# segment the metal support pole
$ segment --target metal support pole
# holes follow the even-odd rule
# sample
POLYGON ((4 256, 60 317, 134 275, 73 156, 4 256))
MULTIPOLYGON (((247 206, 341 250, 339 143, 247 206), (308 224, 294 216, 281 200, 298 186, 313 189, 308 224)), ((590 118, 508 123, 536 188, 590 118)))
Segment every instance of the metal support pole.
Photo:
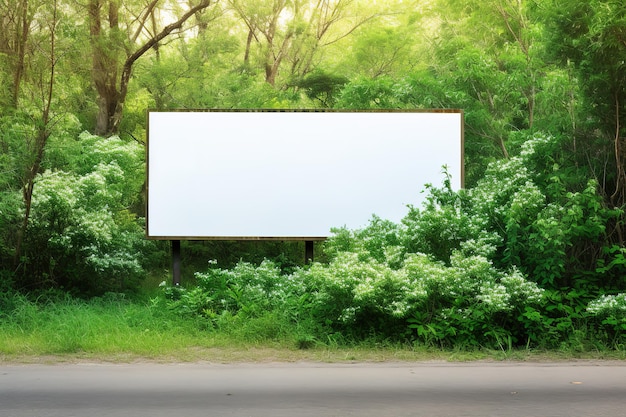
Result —
POLYGON ((181 244, 180 240, 171 240, 172 252, 172 283, 174 287, 180 285, 181 277, 180 264, 181 266, 181 244))
POLYGON ((309 264, 313 262, 314 258, 314 241, 305 241, 305 264, 309 264))

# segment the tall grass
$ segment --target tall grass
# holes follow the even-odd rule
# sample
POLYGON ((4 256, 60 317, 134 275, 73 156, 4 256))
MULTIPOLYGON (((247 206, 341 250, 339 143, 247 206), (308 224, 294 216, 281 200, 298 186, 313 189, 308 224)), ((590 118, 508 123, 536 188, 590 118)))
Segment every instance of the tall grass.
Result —
POLYGON ((215 333, 206 332, 199 320, 184 320, 175 316, 157 304, 149 301, 129 301, 121 297, 107 297, 86 301, 65 296, 46 299, 31 300, 21 295, 5 295, 4 308, 0 313, 0 354, 7 356, 34 355, 57 355, 82 353, 86 355, 102 355, 106 356, 125 355, 147 357, 157 357, 175 352, 177 348, 190 345, 207 346, 214 344, 215 333))

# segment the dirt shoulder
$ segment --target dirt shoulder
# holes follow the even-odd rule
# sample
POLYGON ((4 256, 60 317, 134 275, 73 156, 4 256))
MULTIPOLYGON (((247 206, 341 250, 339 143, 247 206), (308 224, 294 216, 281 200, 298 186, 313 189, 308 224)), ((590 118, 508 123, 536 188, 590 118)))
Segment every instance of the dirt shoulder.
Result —
POLYGON ((89 352, 78 352, 56 355, 0 355, 0 365, 23 364, 75 364, 94 363, 127 364, 144 363, 167 364, 185 363, 222 364, 290 364, 299 363, 347 365, 364 364, 370 365, 379 364, 385 365, 415 363, 432 365, 459 364, 470 366, 489 364, 521 365, 528 364, 565 364, 583 366, 626 366, 626 351, 575 353, 535 351, 514 351, 510 352, 486 351, 458 352, 432 350, 422 351, 395 349, 377 349, 351 348, 329 349, 325 348, 301 349, 290 349, 255 346, 246 348, 214 348, 184 347, 174 354, 170 353, 161 355, 157 354, 144 355, 135 353, 114 353, 108 354, 89 352))

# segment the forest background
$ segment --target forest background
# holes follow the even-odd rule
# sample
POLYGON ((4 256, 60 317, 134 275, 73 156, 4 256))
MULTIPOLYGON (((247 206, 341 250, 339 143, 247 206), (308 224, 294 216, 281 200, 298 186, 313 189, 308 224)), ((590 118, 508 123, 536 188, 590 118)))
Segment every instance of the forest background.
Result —
MULTIPOLYGON (((626 326, 625 170, 626 82, 626 7, 622 0, 189 0, 0 0, 0 316, 5 334, 16 338, 51 320, 50 306, 144 303, 149 315, 176 315, 206 333, 258 324, 246 337, 288 338, 304 348, 318 343, 381 340, 430 346, 472 348, 531 348, 624 349, 626 326), (295 243, 196 242, 184 244, 187 286, 154 288, 168 278, 169 246, 144 238, 146 109, 220 109, 410 109, 453 108, 465 111, 465 190, 454 192, 444 171, 441 183, 425 187, 426 203, 410 208, 399 225, 374 216, 364 230, 335 229, 332 237, 318 248, 318 262, 304 266, 302 245, 295 243)), ((74 338, 51 349, 85 350, 88 330, 75 323, 74 338)), ((143 320, 125 310, 124 326, 142 328, 149 325, 143 320)), ((5 352, 25 345, 6 345, 5 352)))

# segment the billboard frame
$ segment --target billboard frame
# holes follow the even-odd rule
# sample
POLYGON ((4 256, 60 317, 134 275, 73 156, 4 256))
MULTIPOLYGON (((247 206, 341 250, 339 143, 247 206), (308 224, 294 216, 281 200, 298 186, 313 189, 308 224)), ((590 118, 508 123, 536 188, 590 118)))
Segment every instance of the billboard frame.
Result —
MULTIPOLYGON (((322 236, 310 235, 297 236, 265 235, 218 235, 214 236, 199 234, 195 235, 187 234, 152 234, 150 230, 151 226, 151 167, 150 163, 151 157, 151 144, 150 135, 151 131, 150 114, 155 113, 327 113, 331 114, 344 113, 372 114, 385 113, 454 114, 460 114, 458 150, 460 157, 459 165, 460 179, 460 188, 464 186, 465 169, 464 162, 464 115, 461 109, 425 109, 379 110, 338 110, 316 109, 210 109, 187 109, 165 110, 161 111, 148 109, 147 114, 146 167, 146 238, 154 240, 201 240, 224 241, 304 241, 308 242, 325 240, 330 233, 322 236)), ((374 208, 370 215, 377 214, 374 208)), ((338 224, 332 227, 342 226, 338 224)), ((303 180, 307 176, 303 175, 303 180)))

